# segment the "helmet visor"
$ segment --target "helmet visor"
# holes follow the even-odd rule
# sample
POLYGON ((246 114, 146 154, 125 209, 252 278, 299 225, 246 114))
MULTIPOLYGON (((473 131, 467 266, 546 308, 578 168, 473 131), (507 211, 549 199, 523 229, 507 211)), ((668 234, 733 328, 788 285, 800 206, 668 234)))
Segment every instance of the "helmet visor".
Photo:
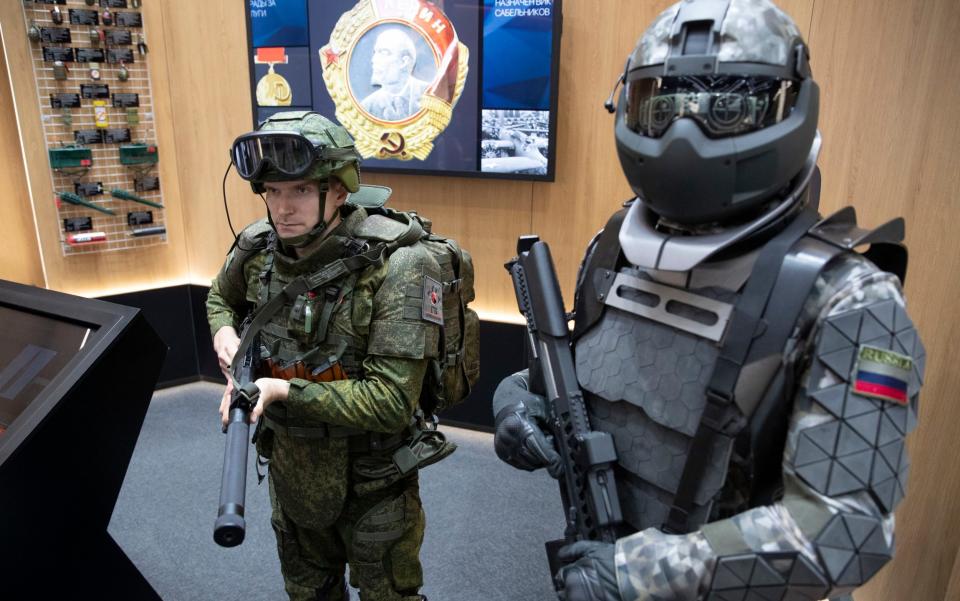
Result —
POLYGON ((769 77, 720 75, 712 76, 645 77, 629 81, 626 86, 626 125, 636 133, 651 138, 662 137, 672 123, 681 118, 692 118, 709 138, 718 138, 749 133, 780 122, 789 115, 796 101, 798 86, 792 81, 769 77))
POLYGON ((256 180, 268 166, 283 176, 296 178, 308 172, 316 157, 315 147, 306 137, 294 132, 268 131, 270 132, 252 132, 239 137, 234 141, 231 151, 231 158, 239 175, 246 180, 256 180))

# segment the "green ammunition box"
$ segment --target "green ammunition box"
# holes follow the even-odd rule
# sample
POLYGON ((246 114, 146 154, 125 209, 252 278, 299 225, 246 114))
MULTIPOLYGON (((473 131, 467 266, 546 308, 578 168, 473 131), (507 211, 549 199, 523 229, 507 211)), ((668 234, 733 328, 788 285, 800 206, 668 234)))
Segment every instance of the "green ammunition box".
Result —
POLYGON ((77 146, 65 146, 50 148, 48 152, 51 168, 56 169, 83 168, 92 166, 92 152, 89 148, 77 146))
POLYGON ((159 158, 157 145, 153 144, 149 145, 145 144, 124 144, 119 147, 119 155, 121 164, 126 165, 134 165, 153 164, 157 163, 159 158))

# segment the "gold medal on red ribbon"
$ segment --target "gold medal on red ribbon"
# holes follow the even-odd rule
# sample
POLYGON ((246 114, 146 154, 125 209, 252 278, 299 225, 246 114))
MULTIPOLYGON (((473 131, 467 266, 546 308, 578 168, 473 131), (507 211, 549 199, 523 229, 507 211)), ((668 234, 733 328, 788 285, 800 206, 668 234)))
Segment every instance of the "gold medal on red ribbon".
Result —
POLYGON ((338 19, 328 44, 320 48, 319 55, 326 86, 336 106, 336 117, 355 139, 357 149, 365 157, 408 160, 426 158, 433 149, 433 140, 449 125, 453 109, 461 94, 467 77, 469 50, 458 38, 453 25, 440 8, 425 0, 362 0, 338 19))
POLYGON ((255 64, 268 64, 268 71, 258 82, 256 89, 257 102, 259 106, 289 106, 292 101, 292 90, 288 81, 282 75, 275 73, 274 64, 287 64, 288 58, 283 47, 266 47, 258 48, 254 60, 255 64))

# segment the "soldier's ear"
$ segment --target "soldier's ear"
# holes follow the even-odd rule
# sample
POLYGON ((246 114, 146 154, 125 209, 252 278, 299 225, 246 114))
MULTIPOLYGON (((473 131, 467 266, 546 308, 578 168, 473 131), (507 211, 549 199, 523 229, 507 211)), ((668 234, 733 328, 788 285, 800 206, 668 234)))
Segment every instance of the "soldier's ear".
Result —
POLYGON ((346 201, 348 195, 348 191, 344 184, 336 177, 331 177, 328 184, 329 188, 329 191, 333 196, 334 205, 338 207, 346 201))

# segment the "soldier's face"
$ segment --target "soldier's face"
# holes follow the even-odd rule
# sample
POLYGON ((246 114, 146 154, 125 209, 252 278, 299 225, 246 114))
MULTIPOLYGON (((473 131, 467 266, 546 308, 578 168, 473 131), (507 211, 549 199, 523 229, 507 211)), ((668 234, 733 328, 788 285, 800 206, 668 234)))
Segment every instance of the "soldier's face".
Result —
POLYGON ((265 195, 267 206, 275 226, 279 238, 291 238, 310 232, 320 221, 319 185, 315 181, 297 180, 282 182, 268 182, 264 184, 266 191, 265 195))

